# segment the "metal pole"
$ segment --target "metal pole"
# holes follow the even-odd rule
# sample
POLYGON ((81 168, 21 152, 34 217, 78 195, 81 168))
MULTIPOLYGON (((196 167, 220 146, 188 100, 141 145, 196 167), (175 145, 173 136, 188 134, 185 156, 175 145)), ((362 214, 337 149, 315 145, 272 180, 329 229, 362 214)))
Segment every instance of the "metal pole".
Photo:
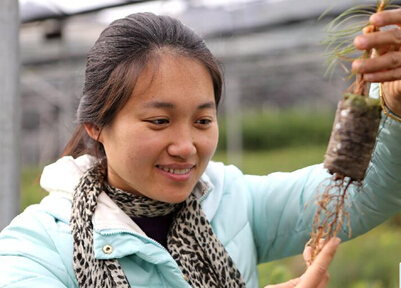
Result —
POLYGON ((227 160, 229 164, 235 164, 238 168, 242 168, 243 141, 242 128, 240 98, 240 89, 237 77, 233 75, 230 79, 231 81, 227 80, 227 98, 225 101, 226 108, 226 112, 227 146, 227 160))
POLYGON ((7 226, 12 219, 20 212, 20 163, 19 142, 20 120, 19 69, 20 64, 19 57, 19 21, 18 0, 1 0, 0 3, 0 99, 0 230, 7 226))

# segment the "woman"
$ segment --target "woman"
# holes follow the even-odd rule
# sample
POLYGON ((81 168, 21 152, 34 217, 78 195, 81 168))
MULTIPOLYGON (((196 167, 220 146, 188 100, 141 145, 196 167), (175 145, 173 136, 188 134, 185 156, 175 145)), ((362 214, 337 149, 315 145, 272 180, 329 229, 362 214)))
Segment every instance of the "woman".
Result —
MULTIPOLYGON (((216 114, 221 94, 223 80, 218 64, 199 36, 175 19, 146 13, 132 15, 114 22, 102 33, 88 55, 84 89, 77 115, 79 126, 66 148, 61 159, 45 168, 41 180, 42 187, 50 193, 40 204, 29 207, 0 234, 0 269, 5 277, 0 277, 0 287, 246 287, 258 287, 256 264, 300 253, 309 238, 314 210, 311 204, 304 210, 304 205, 313 199, 317 186, 329 176, 320 164, 290 173, 276 173, 266 176, 243 175, 236 167, 210 162, 217 145, 218 133, 216 114)), ((355 204, 350 210, 354 237, 367 231, 397 212, 401 206, 401 147, 401 124, 392 118, 384 117, 370 168, 361 193, 350 192, 355 204)), ((386 93, 388 109, 401 116, 401 91, 398 70, 401 65, 391 60, 401 59, 400 52, 389 52, 378 58, 354 65, 374 80, 388 81, 386 93)), ((318 258, 302 277, 273 287, 324 287, 327 282, 327 267, 340 240, 330 240, 318 258)), ((397 32, 377 32, 374 38, 368 35, 357 38, 355 44, 360 49, 398 44, 397 32)), ((372 15, 379 26, 401 22, 401 10, 372 15)), ((346 238, 346 231, 340 236, 346 238)))

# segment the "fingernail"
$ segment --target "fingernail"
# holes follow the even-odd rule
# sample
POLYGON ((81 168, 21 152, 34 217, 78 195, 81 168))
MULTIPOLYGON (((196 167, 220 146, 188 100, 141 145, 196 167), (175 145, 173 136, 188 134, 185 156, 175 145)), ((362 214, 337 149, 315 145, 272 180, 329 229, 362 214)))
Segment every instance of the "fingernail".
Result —
POLYGON ((381 18, 376 14, 374 14, 370 17, 369 22, 372 24, 379 26, 383 23, 381 23, 381 18))
POLYGON ((369 82, 373 80, 373 74, 364 74, 363 77, 366 81, 370 81, 369 82))
POLYGON ((333 240, 334 244, 337 246, 340 244, 341 240, 339 237, 335 237, 333 240))
POLYGON ((361 35, 359 36, 357 36, 354 41, 354 46, 359 49, 362 50, 366 48, 367 46, 367 41, 365 37, 361 35))
POLYGON ((362 66, 362 61, 360 60, 355 60, 352 64, 352 70, 358 73, 360 69, 362 66))

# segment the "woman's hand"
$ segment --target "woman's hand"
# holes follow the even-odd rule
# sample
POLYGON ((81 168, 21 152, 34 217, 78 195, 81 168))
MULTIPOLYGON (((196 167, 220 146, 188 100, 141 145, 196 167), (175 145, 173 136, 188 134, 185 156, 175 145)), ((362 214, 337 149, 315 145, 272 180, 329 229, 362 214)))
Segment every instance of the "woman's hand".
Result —
POLYGON ((307 271, 300 277, 281 284, 271 285, 265 286, 265 288, 322 288, 326 287, 329 279, 328 275, 328 271, 329 265, 333 259, 338 246, 340 242, 340 238, 331 238, 326 244, 321 251, 314 261, 310 266, 309 264, 310 258, 312 254, 312 250, 310 247, 306 247, 303 254, 305 262, 307 263, 308 267, 307 271))
POLYGON ((362 50, 376 48, 378 53, 377 57, 369 59, 359 59, 354 61, 352 65, 353 71, 364 74, 364 79, 369 82, 380 82, 384 83, 384 92, 386 104, 391 111, 401 117, 401 28, 401 9, 392 10, 384 11, 374 14, 370 18, 370 23, 377 27, 382 27, 390 25, 395 25, 399 27, 389 30, 376 32, 358 36, 354 39, 354 45, 357 49, 362 50))

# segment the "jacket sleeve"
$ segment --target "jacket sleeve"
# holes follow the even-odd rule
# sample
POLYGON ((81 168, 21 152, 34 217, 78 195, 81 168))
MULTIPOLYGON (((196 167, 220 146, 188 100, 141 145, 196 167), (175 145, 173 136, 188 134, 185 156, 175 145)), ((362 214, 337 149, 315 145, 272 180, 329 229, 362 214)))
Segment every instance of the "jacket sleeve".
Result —
POLYGON ((46 288, 68 288, 62 282, 55 277, 55 275, 44 266, 33 259, 25 256, 0 256, 0 266, 1 272, 0 287, 15 288, 41 287, 46 288))
MULTIPOLYGON (((258 262, 260 263, 301 253, 310 236, 314 214, 316 209, 315 202, 317 191, 321 192, 327 186, 330 176, 321 164, 302 169, 291 173, 273 173, 267 176, 245 176, 245 181, 250 190, 253 232, 258 255, 258 262)), ((401 209, 401 124, 383 115, 376 144, 368 170, 361 190, 354 186, 348 190, 350 220, 353 237, 363 234, 381 223, 396 213, 401 209)), ((344 241, 348 239, 347 225, 345 223, 338 235, 344 241)))
POLYGON ((13 220, 10 225, 3 230, 0 235, 0 287, 50 287, 54 288, 75 287, 71 277, 68 273, 66 268, 60 255, 54 244, 53 237, 55 235, 62 237, 59 233, 56 222, 51 216, 44 213, 32 213, 36 210, 30 207, 24 212, 13 220), (46 228, 44 227, 44 223, 49 223, 46 228))

